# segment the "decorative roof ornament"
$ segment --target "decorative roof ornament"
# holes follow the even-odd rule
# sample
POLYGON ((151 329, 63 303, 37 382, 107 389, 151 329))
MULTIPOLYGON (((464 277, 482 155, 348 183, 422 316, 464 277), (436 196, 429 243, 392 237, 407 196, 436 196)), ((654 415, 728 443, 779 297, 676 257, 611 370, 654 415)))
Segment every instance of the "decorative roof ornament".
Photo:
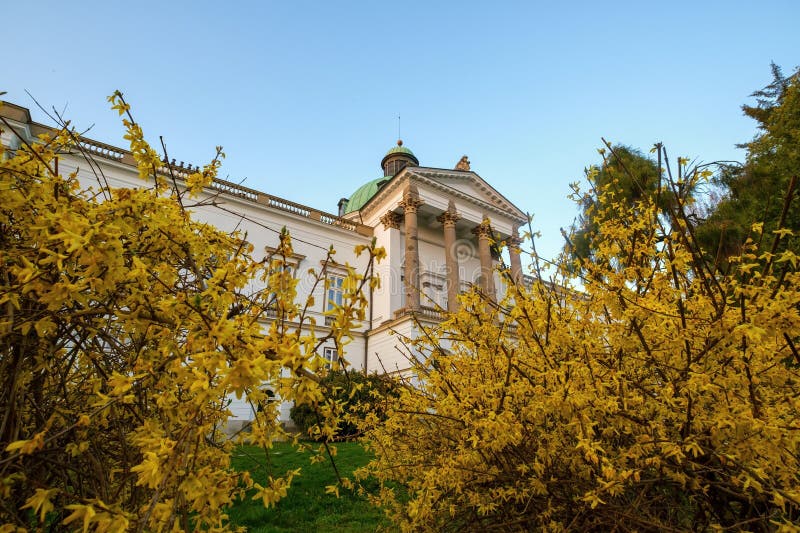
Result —
POLYGON ((470 162, 466 154, 458 161, 454 169, 456 170, 465 171, 470 171, 470 162))

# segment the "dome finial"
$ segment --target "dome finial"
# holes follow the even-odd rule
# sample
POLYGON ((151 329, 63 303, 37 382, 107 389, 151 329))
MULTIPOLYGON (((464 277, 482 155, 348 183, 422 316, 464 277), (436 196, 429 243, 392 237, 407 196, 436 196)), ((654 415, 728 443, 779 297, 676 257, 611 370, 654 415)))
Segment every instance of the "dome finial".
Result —
POLYGON ((403 144, 403 143, 402 139, 398 139, 397 144, 398 146, 402 146, 403 144))

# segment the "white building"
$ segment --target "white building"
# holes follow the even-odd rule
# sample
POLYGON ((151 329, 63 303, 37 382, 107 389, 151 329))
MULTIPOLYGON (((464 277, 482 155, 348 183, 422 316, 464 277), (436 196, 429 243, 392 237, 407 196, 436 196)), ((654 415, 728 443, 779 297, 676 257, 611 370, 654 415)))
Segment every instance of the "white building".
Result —
MULTIPOLYGON (((490 237, 518 246, 518 227, 528 219, 522 212, 470 168, 466 156, 452 169, 422 167, 414 154, 399 141, 381 160, 382 176, 367 183, 339 202, 339 213, 335 215, 223 180, 217 180, 207 193, 216 195, 219 207, 207 206, 194 209, 194 216, 225 231, 242 230, 257 252, 276 248, 279 232, 285 225, 292 237, 298 281, 298 297, 303 301, 311 294, 312 284, 305 274, 311 266, 319 270, 331 245, 337 250, 336 261, 364 268, 366 259, 355 257, 354 247, 370 243, 373 237, 387 251, 387 258, 376 269, 381 279, 381 288, 370 293, 367 318, 346 348, 345 357, 352 368, 372 372, 404 372, 410 365, 397 347, 403 337, 416 337, 416 324, 440 321, 442 309, 455 310, 457 293, 474 283, 487 293, 496 295, 501 283, 495 270, 499 257, 490 244, 490 237)), ((142 186, 130 151, 84 138, 80 144, 102 169, 111 187, 137 187, 142 186)), ((28 109, 4 102, 0 113, 17 133, 30 140, 52 128, 33 122, 28 109)), ((337 296, 336 281, 344 272, 331 265, 326 271, 333 287, 326 295, 320 285, 314 290, 316 327, 324 334, 326 309, 337 296)), ((88 185, 97 179, 80 151, 60 158, 61 173, 78 170, 80 179, 88 185)), ((3 147, 16 147, 19 141, 12 131, 3 131, 0 141, 3 147)), ((507 256, 514 276, 521 276, 519 253, 507 256)), ((251 419, 249 406, 232 405, 236 418, 251 419)), ((185 177, 192 167, 171 162, 175 174, 185 177)), ((332 358, 336 348, 328 345, 320 355, 332 358)), ((288 404, 282 407, 282 418, 288 419, 288 404)))

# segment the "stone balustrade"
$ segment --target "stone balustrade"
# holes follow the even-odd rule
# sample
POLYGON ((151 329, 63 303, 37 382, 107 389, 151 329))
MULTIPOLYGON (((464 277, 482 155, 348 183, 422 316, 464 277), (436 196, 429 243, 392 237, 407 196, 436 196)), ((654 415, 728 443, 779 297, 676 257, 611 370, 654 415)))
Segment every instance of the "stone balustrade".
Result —
MULTIPOLYGON (((222 193, 252 201, 271 208, 287 212, 332 226, 364 235, 372 235, 372 228, 368 226, 328 213, 315 209, 222 179, 215 179, 209 188, 222 193)), ((130 151, 115 147, 101 142, 86 138, 79 138, 79 147, 89 155, 123 163, 135 167, 135 161, 130 151)), ((178 163, 173 158, 172 161, 164 161, 158 172, 163 175, 172 175, 184 181, 192 173, 201 171, 200 167, 186 164, 182 161, 178 163)))

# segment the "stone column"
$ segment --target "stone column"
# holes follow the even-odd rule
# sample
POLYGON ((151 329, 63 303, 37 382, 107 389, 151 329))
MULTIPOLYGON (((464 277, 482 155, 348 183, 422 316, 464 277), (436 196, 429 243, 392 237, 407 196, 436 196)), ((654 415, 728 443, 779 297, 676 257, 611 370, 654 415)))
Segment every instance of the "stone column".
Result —
POLYGON ((456 253, 456 235, 455 226, 457 221, 460 217, 456 212, 454 202, 450 200, 447 210, 436 219, 443 223, 446 266, 447 286, 447 308, 449 312, 456 312, 458 309, 458 302, 457 297, 459 293, 460 284, 458 259, 456 253))
POLYGON ((494 275, 489 241, 492 235, 490 223, 488 218, 484 218, 482 223, 473 229, 473 233, 477 235, 478 241, 478 251, 481 267, 481 288, 488 298, 494 301, 496 297, 494 285, 494 275))
POLYGON ((518 227, 514 226, 511 236, 508 241, 508 245, 510 258, 511 272, 511 276, 515 283, 521 283, 523 279, 520 252, 521 254, 520 245, 523 242, 519 235, 518 227))
POLYGON ((417 216, 417 208, 423 203, 420 199, 416 186, 410 184, 406 189, 400 205, 404 210, 405 226, 405 279, 406 307, 413 310, 418 310, 420 306, 419 261, 417 216))

